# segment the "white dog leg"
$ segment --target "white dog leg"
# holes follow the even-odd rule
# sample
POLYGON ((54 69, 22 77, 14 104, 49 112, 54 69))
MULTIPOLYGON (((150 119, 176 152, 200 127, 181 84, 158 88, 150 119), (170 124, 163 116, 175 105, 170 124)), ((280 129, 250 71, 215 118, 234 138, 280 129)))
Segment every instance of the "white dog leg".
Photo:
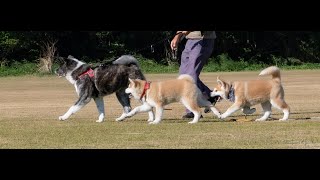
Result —
POLYGON ((194 115, 194 119, 190 122, 187 123, 192 124, 193 124, 198 122, 200 118, 200 113, 195 111, 192 111, 192 112, 194 115))
POLYGON ((150 124, 157 124, 161 121, 163 113, 163 107, 159 106, 158 106, 154 109, 156 109, 155 120, 151 122, 148 123, 150 124))
MULTIPOLYGON (((133 109, 133 110, 126 114, 124 114, 120 117, 115 120, 120 121, 126 118, 127 117, 131 117, 138 113, 143 112, 151 111, 152 109, 152 108, 149 104, 145 103, 144 104, 133 109)), ((149 117, 150 119, 150 114, 149 117)))
POLYGON ((260 118, 255 120, 256 121, 266 121, 269 116, 270 116, 271 112, 272 111, 265 111, 264 115, 260 118))
POLYGON ((152 110, 152 107, 151 109, 148 113, 149 117, 148 122, 152 122, 154 119, 154 114, 152 110))
POLYGON ((97 97, 99 98, 94 98, 94 100, 96 104, 99 114, 99 117, 97 121, 95 122, 99 122, 99 123, 104 121, 105 116, 105 112, 103 98, 101 97, 97 97))
POLYGON ((290 113, 288 109, 283 109, 283 111, 284 115, 282 119, 279 119, 279 121, 284 121, 288 120, 289 114, 290 113))
POLYGON ((220 118, 223 119, 229 116, 233 113, 239 110, 240 109, 242 108, 237 104, 233 104, 232 106, 228 108, 226 112, 221 115, 220 118))
POLYGON ((271 114, 271 103, 268 101, 261 104, 261 105, 264 111, 264 113, 263 117, 260 118, 255 120, 256 121, 264 121, 268 119, 268 118, 271 114))
POLYGON ((116 121, 121 121, 127 117, 127 113, 129 113, 131 109, 130 107, 126 106, 124 107, 124 111, 120 117, 116 118, 116 121))
POLYGON ((62 116, 59 116, 59 120, 63 120, 62 121, 67 119, 73 114, 80 110, 84 105, 75 105, 71 106, 67 112, 62 116))
POLYGON ((221 118, 221 114, 218 109, 213 106, 211 107, 210 108, 214 115, 215 115, 219 118, 221 118))
POLYGON ((120 117, 116 118, 116 121, 122 121, 123 120, 127 117, 125 113, 123 113, 120 117))
POLYGON ((278 102, 277 104, 276 101, 272 100, 270 102, 272 105, 273 106, 278 109, 283 111, 284 115, 282 119, 279 119, 279 121, 284 121, 288 120, 290 112, 288 105, 283 101, 285 100, 278 100, 278 102), (287 108, 281 108, 281 105, 281 104, 283 105, 287 106, 287 108), (281 103, 280 105, 279 103, 280 103, 281 103))

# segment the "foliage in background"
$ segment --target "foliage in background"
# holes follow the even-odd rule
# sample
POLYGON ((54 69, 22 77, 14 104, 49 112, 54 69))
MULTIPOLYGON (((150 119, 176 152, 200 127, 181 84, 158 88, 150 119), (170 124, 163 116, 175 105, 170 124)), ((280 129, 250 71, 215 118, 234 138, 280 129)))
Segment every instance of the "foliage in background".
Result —
MULTIPOLYGON (((55 32, 57 31, 0 31, 0 74, 3 75, 9 73, 9 69, 13 70, 21 67, 26 63, 31 63, 25 65, 33 70, 32 64, 39 63, 39 59, 44 43, 57 40, 55 56, 54 60, 71 55, 88 63, 99 63, 116 58, 124 54, 131 54, 142 59, 141 63, 146 72, 178 72, 179 60, 185 40, 182 42, 177 55, 177 59, 174 58, 173 53, 170 48, 170 41, 173 37, 175 31, 81 31, 77 32, 67 31, 55 32)), ((274 65, 292 67, 317 68, 320 61, 320 32, 296 31, 277 31, 267 32, 227 31, 223 32, 217 31, 217 38, 215 43, 215 47, 210 60, 204 71, 234 71, 259 69, 268 65, 274 65)), ((16 75, 17 71, 14 71, 12 75, 16 75)), ((21 69, 21 73, 26 71, 21 69)))

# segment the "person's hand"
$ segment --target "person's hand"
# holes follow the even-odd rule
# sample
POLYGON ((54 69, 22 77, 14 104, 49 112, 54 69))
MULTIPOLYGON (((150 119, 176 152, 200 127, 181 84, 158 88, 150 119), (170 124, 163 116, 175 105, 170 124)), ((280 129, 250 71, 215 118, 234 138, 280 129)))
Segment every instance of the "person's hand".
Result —
POLYGON ((176 50, 180 41, 182 36, 185 36, 189 34, 191 32, 189 31, 177 31, 177 33, 171 42, 171 43, 170 45, 172 50, 176 50))
POLYGON ((172 50, 176 50, 178 46, 180 38, 180 36, 178 35, 176 35, 171 42, 171 44, 170 45, 172 50))

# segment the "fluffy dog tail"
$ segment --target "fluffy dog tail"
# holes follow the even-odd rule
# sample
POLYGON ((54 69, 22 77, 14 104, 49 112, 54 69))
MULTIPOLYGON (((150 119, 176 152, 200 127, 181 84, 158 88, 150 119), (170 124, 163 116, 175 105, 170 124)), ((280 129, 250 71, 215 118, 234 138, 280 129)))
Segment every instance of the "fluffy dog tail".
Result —
POLYGON ((280 70, 279 68, 275 66, 270 66, 272 67, 269 67, 261 71, 259 75, 261 76, 262 75, 272 75, 272 79, 280 82, 281 80, 280 70))
POLYGON ((176 79, 183 79, 188 81, 192 83, 195 83, 194 79, 189 75, 187 74, 183 74, 181 75, 176 79))
POLYGON ((137 79, 146 80, 145 76, 144 75, 141 70, 138 60, 134 57, 130 55, 123 55, 117 59, 116 60, 112 62, 112 64, 125 65, 131 68, 128 69, 130 69, 128 73, 129 73, 129 78, 133 79, 137 79))
POLYGON ((130 55, 123 55, 117 59, 114 62, 113 60, 113 64, 116 64, 129 65, 129 66, 133 64, 137 66, 140 70, 140 68, 139 64, 136 58, 130 55))

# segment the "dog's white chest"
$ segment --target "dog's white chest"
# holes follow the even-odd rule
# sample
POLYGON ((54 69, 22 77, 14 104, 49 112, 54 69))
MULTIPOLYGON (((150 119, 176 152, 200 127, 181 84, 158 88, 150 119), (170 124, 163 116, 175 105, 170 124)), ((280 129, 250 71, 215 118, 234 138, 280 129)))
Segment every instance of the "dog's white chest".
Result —
POLYGON ((71 73, 67 73, 66 75, 66 79, 72 84, 75 84, 76 81, 72 78, 71 73))

